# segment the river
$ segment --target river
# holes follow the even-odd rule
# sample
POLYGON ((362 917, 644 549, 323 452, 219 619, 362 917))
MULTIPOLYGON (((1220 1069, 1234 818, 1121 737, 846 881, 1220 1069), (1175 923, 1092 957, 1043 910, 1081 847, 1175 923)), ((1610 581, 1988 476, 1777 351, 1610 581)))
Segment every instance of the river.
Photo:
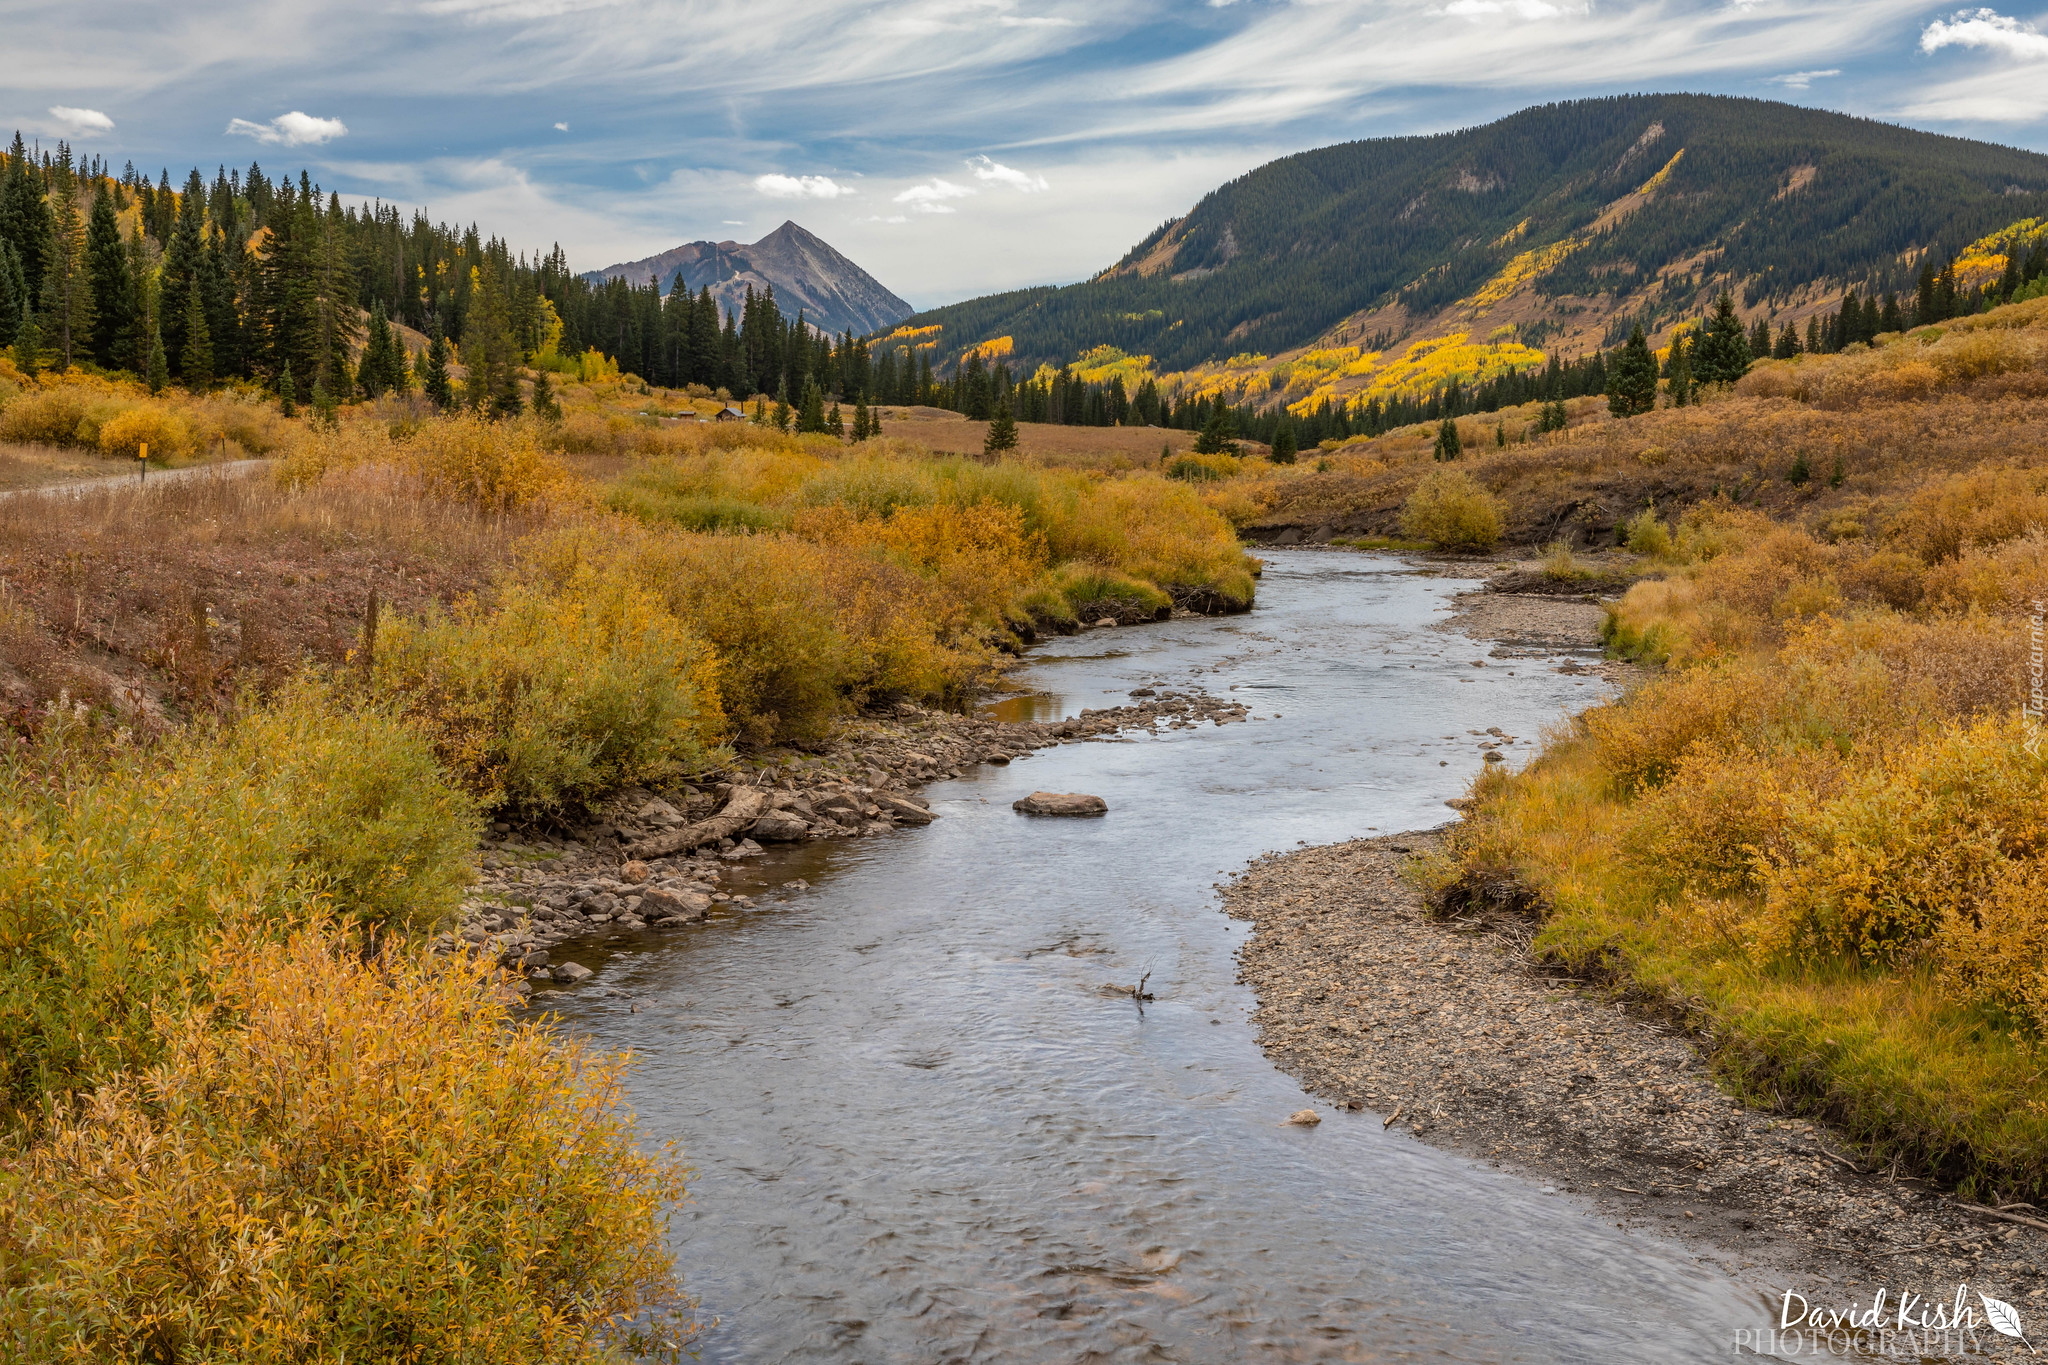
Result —
POLYGON ((1491 658, 1486 644, 1432 628, 1467 582, 1430 577, 1376 555, 1272 551, 1254 613, 1084 633, 1037 649, 1009 712, 1044 717, 1120 703, 1138 685, 1197 686, 1251 703, 1256 720, 1116 743, 1074 743, 925 789, 940 818, 928 828, 775 851, 746 870, 762 889, 800 877, 812 884, 633 949, 573 952, 600 974, 581 987, 543 995, 570 1029, 639 1055, 630 1094, 650 1139, 678 1139, 698 1174, 672 1233, 680 1264, 708 1319, 705 1358, 733 1362, 1693 1361, 1719 1357, 1764 1313, 1756 1294, 1674 1244, 1617 1228, 1584 1201, 1383 1129, 1379 1116, 1319 1106, 1263 1057, 1245 1020, 1253 1003, 1233 964, 1246 928, 1218 913, 1214 884, 1263 851, 1438 824, 1481 763, 1470 730, 1504 729, 1521 763, 1542 727, 1596 698, 1600 682, 1554 671, 1556 660, 1491 658), (1111 807, 1101 820, 1029 819, 1009 805, 1032 788, 1098 793, 1111 807), (1149 976, 1147 1007, 1100 988, 1149 976), (1318 1128, 1285 1125, 1306 1104, 1324 1111, 1318 1128))

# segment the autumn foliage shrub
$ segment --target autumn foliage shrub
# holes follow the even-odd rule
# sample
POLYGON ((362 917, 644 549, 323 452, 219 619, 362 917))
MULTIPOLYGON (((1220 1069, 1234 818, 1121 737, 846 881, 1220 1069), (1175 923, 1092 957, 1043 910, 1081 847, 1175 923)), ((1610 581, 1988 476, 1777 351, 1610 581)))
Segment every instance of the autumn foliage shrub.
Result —
POLYGON ((180 732, 150 750, 93 736, 82 720, 50 717, 34 744, 11 747, 0 761, 0 1061, 0 1116, 34 1111, 43 1096, 93 1084, 123 1069, 151 1064, 160 1053, 160 1021, 205 992, 204 962, 221 923, 287 924, 329 914, 379 930, 421 931, 448 915, 470 875, 466 862, 477 832, 471 802, 444 779, 422 739, 382 710, 350 704, 326 687, 305 681, 231 721, 180 732))
POLYGON ((165 1027, 159 1059, 55 1110, 36 1144, 0 1161, 0 1357, 44 1362, 424 1361, 540 1365, 681 1357, 692 1329, 662 1236, 663 1206, 681 1196, 684 1174, 671 1155, 638 1151, 620 1089, 621 1063, 512 1014, 508 996, 476 964, 387 953, 366 958, 346 934, 316 922, 279 939, 238 927, 194 961, 211 999, 165 1027))
POLYGON ((1401 510, 1401 527, 1404 534, 1442 549, 1473 550, 1486 548, 1498 542, 1504 530, 1502 502, 1461 470, 1447 469, 1431 472, 1416 486, 1401 510))
POLYGON ((726 721, 719 703, 717 657, 655 595, 616 565, 602 570, 585 563, 554 585, 509 581, 488 604, 473 600, 418 618, 397 617, 379 629, 369 665, 373 688, 423 727, 441 761, 489 806, 538 811, 579 805, 628 784, 665 781, 702 770, 720 759, 726 721))

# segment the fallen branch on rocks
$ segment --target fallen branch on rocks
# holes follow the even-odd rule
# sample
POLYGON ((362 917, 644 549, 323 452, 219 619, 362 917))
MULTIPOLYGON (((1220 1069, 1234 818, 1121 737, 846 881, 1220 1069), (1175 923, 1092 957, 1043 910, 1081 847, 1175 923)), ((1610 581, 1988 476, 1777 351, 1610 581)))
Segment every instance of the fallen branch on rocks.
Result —
POLYGON ((742 834, 767 811, 768 795, 758 787, 737 787, 726 806, 713 818, 681 829, 653 836, 628 845, 623 851, 628 858, 649 859, 669 856, 742 834))

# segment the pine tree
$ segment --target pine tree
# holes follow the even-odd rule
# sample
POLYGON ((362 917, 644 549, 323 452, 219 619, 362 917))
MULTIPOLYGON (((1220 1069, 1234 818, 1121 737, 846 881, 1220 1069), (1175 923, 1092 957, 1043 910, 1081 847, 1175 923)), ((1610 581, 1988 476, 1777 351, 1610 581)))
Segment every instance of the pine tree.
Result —
POLYGON ((1497 421, 1494 426, 1495 444, 1497 448, 1504 448, 1508 443, 1505 434, 1505 426, 1504 421, 1497 421))
POLYGON ((322 380, 316 378, 310 397, 316 424, 331 430, 338 426, 338 400, 322 380))
POLYGON ((1797 357, 1802 349, 1797 331, 1793 323, 1788 320, 1779 334, 1770 353, 1774 359, 1791 359, 1797 357))
POLYGON ((280 374, 278 385, 281 415, 288 420, 297 416, 296 392, 290 364, 287 360, 280 374))
POLYGON ((26 286, 24 298, 31 302, 40 296, 45 252, 51 226, 42 178, 18 131, 9 150, 4 178, 0 178, 0 237, 9 241, 17 252, 26 286))
POLYGON ((95 196, 87 227, 86 257, 88 282, 93 301, 93 324, 90 350, 94 361, 108 368, 124 367, 131 362, 130 343, 135 321, 135 302, 127 253, 115 213, 112 195, 102 189, 95 196))
POLYGON ((1760 314, 1751 327, 1748 339, 1749 356, 1752 360, 1766 356, 1770 353, 1772 339, 1767 321, 1760 314))
POLYGON ((366 337, 358 381, 364 397, 373 401, 388 390, 401 385, 397 377, 403 364, 382 300, 373 302, 366 331, 366 337))
POLYGON ((1539 433, 1568 430, 1569 424, 1569 414, 1562 399, 1558 399, 1543 405, 1539 413, 1537 428, 1539 433))
POLYGON ((1018 444, 1018 432, 1009 398, 1006 394, 997 404, 984 439, 984 455, 997 455, 1015 449, 1018 444))
POLYGON ((1701 384, 1732 384, 1746 373, 1752 360, 1752 352, 1731 295, 1724 292, 1717 300, 1714 315, 1705 323, 1695 347, 1692 365, 1695 377, 1701 384))
POLYGON ((1681 331, 1674 335, 1667 367, 1667 387, 1673 407, 1682 407, 1697 401, 1694 389, 1694 381, 1691 363, 1691 341, 1688 333, 1681 331))
POLYGON ((494 256, 486 253, 482 266, 471 268, 472 309, 464 325, 464 358, 469 371, 464 398, 476 410, 494 417, 515 416, 523 409, 518 377, 519 349, 510 327, 510 312, 503 275, 494 256))
POLYGON ((151 326, 150 341, 145 367, 145 378, 149 391, 153 394, 160 394, 169 382, 167 358, 160 327, 151 326))
POLYGON ((825 433, 827 426, 823 403, 823 392, 814 376, 806 376, 797 415, 797 432, 802 433, 825 433))
POLYGON ((825 421, 825 430, 837 439, 845 439, 846 431, 839 404, 834 403, 825 421))
POLYGON ((32 376, 41 370, 48 359, 46 337, 35 309, 30 307, 22 309, 22 316, 14 337, 13 348, 16 366, 32 376))
POLYGON ((19 255, 5 238, 0 238, 0 339, 11 344, 21 325, 24 313, 30 305, 19 255))
POLYGON ((186 323, 193 315, 187 301, 199 287, 205 247, 204 186, 195 168, 178 203, 174 220, 158 274, 158 318, 168 354, 181 365, 184 351, 186 323))
POLYGON ((1201 428, 1192 446, 1195 454, 1228 454, 1234 456, 1241 453, 1235 439, 1236 433, 1233 420, 1228 407, 1219 397, 1210 416, 1201 428))
POLYGON ((545 421, 556 422, 562 419, 562 410, 555 396, 546 369, 535 370, 531 393, 531 406, 534 413, 545 421))
POLYGON ((864 393, 856 401, 854 419, 850 437, 851 443, 858 444, 870 438, 870 413, 864 393))
POLYGON ((880 408, 870 409, 868 428, 868 439, 878 438, 883 434, 880 408))
POLYGON ((193 290, 187 292, 187 313, 183 330, 184 338, 181 360, 181 373, 187 388, 197 391, 210 388, 213 378, 213 353, 210 334, 199 291, 193 290))
POLYGON ((50 174, 49 234, 46 240, 39 313, 47 347, 54 351, 58 368, 67 370, 75 360, 91 353, 92 297, 88 272, 86 223, 78 208, 75 181, 68 147, 60 143, 59 156, 50 174))
MULTIPOLYGON (((1607 394, 1610 410, 1615 416, 1626 418, 1651 411, 1655 406, 1658 378, 1656 363, 1639 322, 1632 328, 1629 338, 1617 352, 1608 370, 1607 394)), ((1704 357, 1695 362, 1698 372, 1704 373, 1704 357)), ((1700 349, 1705 350, 1704 340, 1700 349)))
POLYGON ((786 433, 790 430, 792 411, 788 399, 788 387, 786 377, 779 379, 770 422, 777 430, 786 433))
POLYGON ((1269 458, 1272 462, 1282 464, 1292 464, 1296 461, 1298 449, 1297 439, 1292 421, 1283 416, 1277 426, 1271 446, 1269 458))
POLYGON ((421 386, 423 394, 438 408, 445 411, 453 406, 454 396, 449 370, 450 348, 437 319, 433 322, 429 346, 426 352, 421 386))
POLYGON ((1454 460, 1462 456, 1463 446, 1455 418, 1445 417, 1440 423, 1433 450, 1433 456, 1438 461, 1454 460))

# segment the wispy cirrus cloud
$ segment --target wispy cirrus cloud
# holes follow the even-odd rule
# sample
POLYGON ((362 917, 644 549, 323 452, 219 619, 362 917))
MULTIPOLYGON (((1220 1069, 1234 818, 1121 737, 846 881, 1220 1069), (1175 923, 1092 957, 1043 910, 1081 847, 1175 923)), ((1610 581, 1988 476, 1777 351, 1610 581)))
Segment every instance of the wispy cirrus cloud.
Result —
POLYGON ((230 119, 225 131, 230 135, 250 137, 262 143, 295 147, 321 145, 346 135, 349 130, 341 119, 318 117, 294 110, 262 124, 239 118, 230 119))

